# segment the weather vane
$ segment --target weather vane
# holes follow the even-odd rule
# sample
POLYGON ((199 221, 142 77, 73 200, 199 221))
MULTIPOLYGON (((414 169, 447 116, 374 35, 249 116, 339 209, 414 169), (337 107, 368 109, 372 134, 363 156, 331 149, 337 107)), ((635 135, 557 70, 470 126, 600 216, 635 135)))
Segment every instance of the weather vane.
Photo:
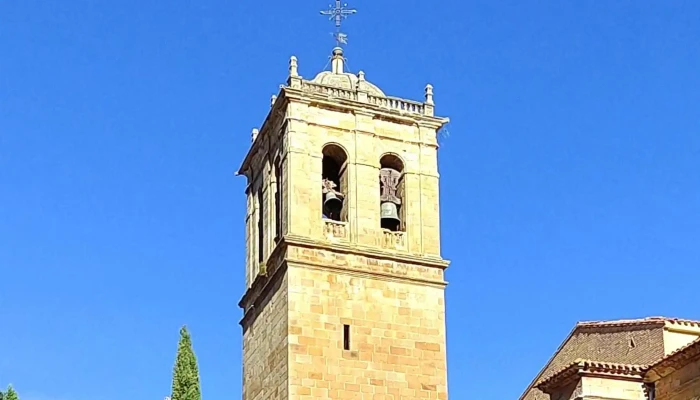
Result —
POLYGON ((321 14, 324 15, 329 16, 329 20, 334 20, 335 22, 336 31, 334 34, 338 47, 342 44, 347 44, 347 34, 341 32, 341 27, 342 21, 350 15, 357 13, 357 10, 349 8, 347 3, 341 3, 341 0, 335 0, 335 6, 330 5, 328 10, 322 11, 321 10, 321 14))

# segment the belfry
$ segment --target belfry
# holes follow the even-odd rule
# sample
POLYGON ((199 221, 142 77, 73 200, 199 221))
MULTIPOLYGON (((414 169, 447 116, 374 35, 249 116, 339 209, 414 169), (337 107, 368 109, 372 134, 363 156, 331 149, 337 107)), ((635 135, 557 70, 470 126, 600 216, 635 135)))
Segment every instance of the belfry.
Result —
MULTIPOLYGON (((239 304, 243 311, 243 400, 294 399, 447 399, 444 275, 448 262, 441 257, 437 132, 449 119, 435 116, 432 86, 427 84, 422 102, 388 96, 362 73, 347 73, 342 45, 347 37, 338 30, 329 70, 318 73, 312 80, 301 77, 297 58, 290 58, 288 80, 275 97, 261 129, 253 131, 251 147, 238 172, 247 178, 246 250, 246 291, 239 304)), ((354 11, 342 7, 338 1, 335 8, 325 13, 337 22, 354 11)))

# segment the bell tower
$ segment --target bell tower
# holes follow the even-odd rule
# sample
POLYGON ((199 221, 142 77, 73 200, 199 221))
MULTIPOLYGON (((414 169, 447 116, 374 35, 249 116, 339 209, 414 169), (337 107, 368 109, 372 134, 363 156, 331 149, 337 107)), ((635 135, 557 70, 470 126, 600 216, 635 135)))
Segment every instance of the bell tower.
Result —
POLYGON ((436 133, 449 119, 434 116, 433 87, 426 86, 423 102, 388 96, 361 73, 346 72, 343 48, 335 47, 331 56, 331 69, 306 80, 299 73, 296 57, 290 58, 288 81, 279 91, 260 130, 253 130, 252 145, 238 172, 247 178, 246 250, 246 291, 239 304, 243 311, 243 400, 291 399, 447 399, 444 272, 449 263, 440 256, 439 183, 436 133))

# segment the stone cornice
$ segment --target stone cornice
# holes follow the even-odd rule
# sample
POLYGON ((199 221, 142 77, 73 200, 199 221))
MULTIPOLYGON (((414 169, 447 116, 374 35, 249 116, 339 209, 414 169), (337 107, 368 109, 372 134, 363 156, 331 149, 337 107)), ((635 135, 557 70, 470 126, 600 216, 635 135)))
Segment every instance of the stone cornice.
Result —
POLYGON ((280 118, 285 119, 283 109, 287 106, 288 100, 284 95, 284 89, 281 89, 271 109, 266 116, 258 135, 252 143, 241 165, 235 175, 247 175, 247 170, 251 161, 261 145, 266 139, 262 138, 269 136, 268 130, 276 124, 280 118))
POLYGON ((317 93, 305 92, 300 89, 295 89, 285 86, 282 90, 287 98, 297 101, 302 101, 325 105, 329 107, 357 111, 365 115, 371 112, 375 116, 383 117, 388 119, 407 124, 418 124, 422 126, 438 129, 449 122, 449 118, 432 116, 418 113, 404 112, 382 107, 377 105, 344 98, 325 96, 317 93))
POLYGON ((435 280, 407 277, 403 277, 387 273, 373 271, 373 272, 368 271, 345 266, 343 267, 339 267, 305 260, 303 261, 286 261, 289 266, 311 269, 330 271, 358 277, 368 277, 376 280, 407 283, 416 284, 423 286, 430 286, 440 288, 445 288, 448 283, 443 280, 435 280))
MULTIPOLYGON (((252 144, 236 174, 237 175, 247 175, 249 165, 259 148, 269 135, 268 131, 278 123, 280 118, 285 120, 293 118, 285 116, 283 110, 291 101, 308 104, 314 103, 325 107, 350 111, 359 115, 372 116, 376 118, 387 120, 406 125, 415 125, 437 130, 449 122, 449 118, 432 116, 414 112, 408 112, 384 107, 374 104, 336 97, 325 96, 317 93, 305 92, 300 89, 283 86, 262 125, 259 134, 252 144)), ((422 145, 437 147, 437 143, 429 143, 418 141, 422 145)), ((311 125, 313 121, 303 121, 311 125)), ((407 102, 416 103, 407 100, 407 102)))
POLYGON ((359 129, 351 129, 330 125, 319 123, 312 121, 305 121, 307 125, 312 126, 334 129, 334 130, 342 132, 362 134, 376 137, 380 137, 384 139, 404 143, 408 143, 435 149, 439 148, 438 144, 424 141, 399 138, 379 134, 375 132, 371 132, 359 129))
POLYGON ((429 279, 417 277, 401 276, 379 271, 371 271, 358 269, 351 266, 338 267, 306 260, 289 259, 289 254, 288 250, 290 246, 334 251, 340 253, 353 254, 371 258, 394 261, 408 264, 445 269, 449 264, 448 260, 396 254, 366 247, 352 246, 313 241, 305 238, 287 235, 280 239, 258 275, 240 300, 238 306, 243 309, 244 315, 240 322, 245 330, 250 320, 254 318, 261 303, 273 286, 284 274, 289 266, 322 270, 329 270, 357 276, 365 276, 387 281, 404 282, 441 288, 445 288, 448 283, 443 280, 429 279))
POLYGON ((336 252, 364 256, 371 258, 382 259, 409 264, 419 265, 428 267, 439 268, 445 270, 449 265, 449 261, 436 256, 421 256, 410 254, 389 252, 385 249, 375 248, 373 247, 347 243, 342 243, 313 240, 305 237, 293 235, 288 235, 283 238, 285 243, 302 247, 331 250, 336 252))
POLYGON ((286 269, 286 263, 287 247, 281 238, 277 244, 261 269, 259 274, 253 281, 253 282, 239 301, 238 306, 244 310, 244 317, 240 324, 245 326, 244 323, 250 318, 249 314, 254 307, 265 295, 269 290, 272 283, 279 279, 286 269))
MULTIPOLYGON (((330 108, 346 110, 359 115, 371 116, 375 118, 383 119, 406 125, 413 125, 438 130, 449 122, 449 118, 440 117, 414 112, 407 112, 402 110, 389 108, 374 104, 340 97, 325 96, 318 93, 306 92, 299 88, 294 88, 287 86, 282 86, 278 95, 270 111, 265 118, 258 135, 253 142, 238 170, 235 175, 247 175, 249 165, 259 148, 269 135, 269 131, 278 123, 280 118, 285 119, 292 119, 284 115, 283 109, 292 101, 307 104, 313 103, 330 108)), ((417 142, 423 145, 437 147, 436 143, 417 142)), ((394 99, 398 101, 404 101, 411 104, 421 104, 410 100, 394 99)), ((311 121, 304 121, 310 124, 311 121)))

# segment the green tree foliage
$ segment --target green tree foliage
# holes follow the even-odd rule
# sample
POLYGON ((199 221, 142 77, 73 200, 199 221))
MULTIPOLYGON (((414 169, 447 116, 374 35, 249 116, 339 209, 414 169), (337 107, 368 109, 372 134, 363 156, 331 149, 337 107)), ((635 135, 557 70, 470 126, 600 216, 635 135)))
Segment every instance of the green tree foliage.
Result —
POLYGON ((2 394, 2 400, 19 400, 19 398, 16 392, 11 385, 10 385, 5 393, 2 394))
POLYGON ((200 382, 196 357, 192 348, 191 338, 187 328, 183 326, 180 331, 180 338, 178 346, 178 350, 173 375, 171 400, 201 400, 200 382))

